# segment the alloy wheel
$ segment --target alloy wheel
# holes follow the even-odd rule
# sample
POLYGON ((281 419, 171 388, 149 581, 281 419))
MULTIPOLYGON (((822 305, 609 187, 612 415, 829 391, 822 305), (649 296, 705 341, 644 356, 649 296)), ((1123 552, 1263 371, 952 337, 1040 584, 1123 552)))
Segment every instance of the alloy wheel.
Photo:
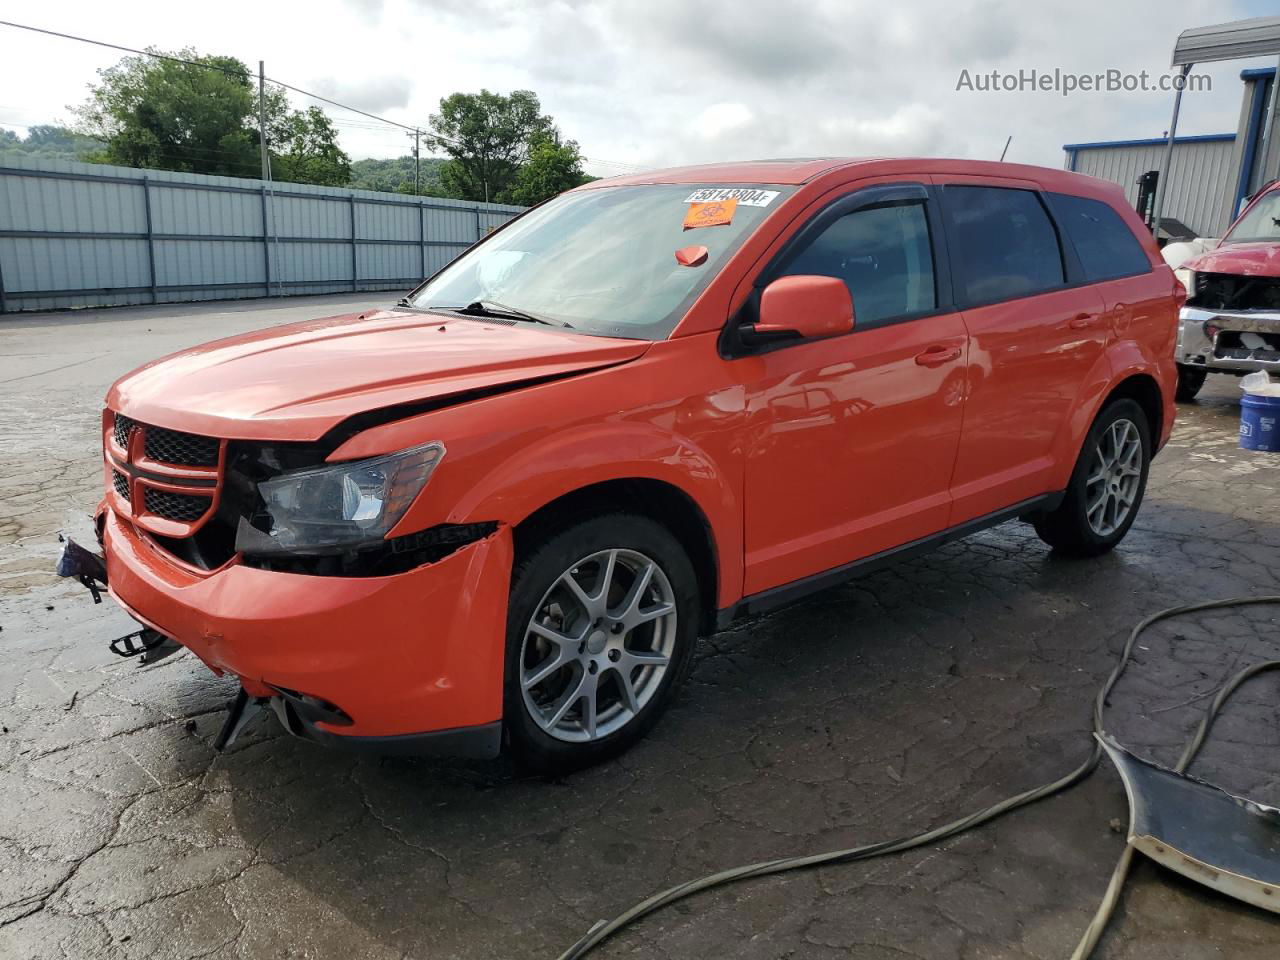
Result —
POLYGON ((519 657, 519 680, 526 710, 545 733, 564 742, 588 742, 604 738, 629 724, 657 692, 670 665, 676 641, 677 613, 674 593, 666 575, 654 560, 634 550, 615 548, 592 553, 565 570, 544 594, 526 628, 519 657))
POLYGON ((1131 420, 1121 418, 1115 421, 1103 432, 1096 446, 1090 474, 1085 484, 1086 515, 1090 528, 1100 537, 1108 537, 1121 527, 1131 512, 1137 499, 1141 483, 1143 447, 1139 430, 1131 420))

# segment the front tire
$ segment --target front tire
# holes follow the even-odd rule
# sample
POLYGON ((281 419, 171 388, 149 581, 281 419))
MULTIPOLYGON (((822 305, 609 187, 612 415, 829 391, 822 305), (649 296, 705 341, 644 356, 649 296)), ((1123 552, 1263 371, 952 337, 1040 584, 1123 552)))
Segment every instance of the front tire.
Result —
POLYGON ((614 513, 575 522, 529 548, 515 565, 510 596, 504 693, 504 716, 508 745, 519 761, 540 772, 557 773, 597 763, 626 749, 649 730, 669 704, 689 667, 698 632, 699 590, 694 567, 677 539, 659 523, 640 515, 614 513))
POLYGON ((1123 398, 1111 402, 1099 415, 1087 435, 1061 505, 1034 521, 1039 537, 1056 550, 1069 555, 1094 556, 1111 550, 1125 537, 1135 518, 1144 496, 1152 449, 1149 425, 1145 413, 1134 400, 1123 398))
POLYGON ((1177 364, 1177 378, 1175 398, 1178 402, 1190 402, 1196 397, 1206 381, 1208 370, 1202 367, 1181 364, 1177 364))

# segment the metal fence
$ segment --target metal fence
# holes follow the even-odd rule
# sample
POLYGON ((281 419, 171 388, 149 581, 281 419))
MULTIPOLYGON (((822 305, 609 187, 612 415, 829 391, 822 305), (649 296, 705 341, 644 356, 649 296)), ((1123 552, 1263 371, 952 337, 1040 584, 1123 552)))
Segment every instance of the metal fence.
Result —
POLYGON ((523 210, 519 207, 335 188, 54 161, 36 161, 10 153, 0 153, 0 312, 339 292, 407 289, 440 268, 485 234, 523 210))

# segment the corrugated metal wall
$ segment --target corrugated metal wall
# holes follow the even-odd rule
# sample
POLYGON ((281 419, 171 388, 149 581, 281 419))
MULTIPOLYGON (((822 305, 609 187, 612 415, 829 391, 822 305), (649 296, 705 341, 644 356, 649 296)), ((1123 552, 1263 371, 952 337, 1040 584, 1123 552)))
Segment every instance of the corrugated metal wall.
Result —
POLYGON ((268 187, 260 181, 53 161, 35 161, 12 154, 0 154, 0 312, 366 290, 408 290, 523 208, 511 206, 283 183, 268 187))
MULTIPOLYGON (((1233 158, 1235 143, 1234 135, 1175 141, 1171 174, 1167 184, 1162 216, 1176 218, 1206 237, 1220 237, 1231 221, 1228 193, 1235 188, 1237 170, 1233 158)), ((1067 168, 1122 185, 1131 206, 1137 202, 1137 178, 1144 172, 1161 168, 1165 151, 1164 141, 1115 145, 1082 145, 1067 149, 1067 168)))

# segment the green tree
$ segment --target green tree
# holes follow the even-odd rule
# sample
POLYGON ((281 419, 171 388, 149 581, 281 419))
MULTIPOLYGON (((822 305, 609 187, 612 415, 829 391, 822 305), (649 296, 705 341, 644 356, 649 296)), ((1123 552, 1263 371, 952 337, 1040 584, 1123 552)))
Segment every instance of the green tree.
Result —
POLYGON ((100 82, 92 88, 88 101, 77 109, 81 132, 106 142, 104 150, 93 159, 128 166, 236 176, 256 176, 259 170, 257 135, 248 122, 255 111, 255 98, 247 68, 233 57, 199 56, 193 49, 185 49, 176 54, 192 64, 141 56, 127 57, 100 72, 100 82))
MULTIPOLYGON (((105 142, 105 148, 87 159, 136 167, 244 177, 260 177, 257 82, 244 64, 234 57, 200 55, 190 48, 173 55, 189 63, 149 56, 128 57, 100 72, 100 82, 92 87, 88 101, 76 109, 81 133, 105 142)), ((346 184, 350 175, 350 158, 339 148, 332 124, 320 110, 292 111, 282 89, 271 88, 264 101, 273 177, 285 181, 333 185, 346 184)))
POLYGON ((440 100, 440 112, 429 117, 434 136, 428 138, 428 144, 448 155, 449 159, 441 170, 441 181, 447 195, 470 200, 499 201, 514 184, 520 168, 527 160, 532 147, 543 138, 556 135, 552 118, 541 113, 540 101, 532 91, 515 91, 507 96, 481 89, 479 94, 456 93, 440 100))
MULTIPOLYGON (((351 165, 352 177, 349 185, 356 188, 414 195, 414 159, 410 154, 395 158, 381 159, 369 158, 353 161, 351 165)), ((427 196, 445 196, 440 178, 440 169, 447 161, 437 157, 422 157, 420 164, 420 177, 419 194, 427 196)))
POLYGON ((581 166, 582 158, 576 142, 571 140, 561 142, 557 135, 548 135, 540 138, 531 147, 526 161, 518 170, 513 185, 503 194, 503 201, 520 205, 531 206, 592 179, 584 174, 581 166))
POLYGON ((59 125, 45 124, 28 127, 26 138, 13 146, 29 156, 44 159, 78 160, 83 161, 102 151, 105 145, 102 141, 79 134, 69 128, 59 125))
POLYGON ((337 146, 336 133, 328 117, 318 108, 312 107, 305 111, 292 111, 285 113, 269 131, 268 138, 272 156, 272 174, 274 178, 291 182, 334 186, 347 184, 351 178, 351 165, 348 155, 337 146))

